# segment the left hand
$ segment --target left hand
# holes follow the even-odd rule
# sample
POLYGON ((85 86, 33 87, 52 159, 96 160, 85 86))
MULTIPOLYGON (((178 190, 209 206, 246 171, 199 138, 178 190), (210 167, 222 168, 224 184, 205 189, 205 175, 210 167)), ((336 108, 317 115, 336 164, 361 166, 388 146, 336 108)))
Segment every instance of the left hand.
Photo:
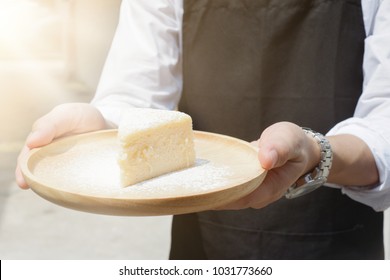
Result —
POLYGON ((250 194, 234 202, 217 209, 220 210, 235 210, 247 208, 262 208, 284 196, 287 190, 299 177, 315 167, 320 162, 320 149, 315 140, 307 136, 300 127, 292 123, 285 122, 281 122, 273 125, 264 130, 260 138, 257 143, 259 149, 258 156, 261 166, 268 172, 262 184, 250 194))

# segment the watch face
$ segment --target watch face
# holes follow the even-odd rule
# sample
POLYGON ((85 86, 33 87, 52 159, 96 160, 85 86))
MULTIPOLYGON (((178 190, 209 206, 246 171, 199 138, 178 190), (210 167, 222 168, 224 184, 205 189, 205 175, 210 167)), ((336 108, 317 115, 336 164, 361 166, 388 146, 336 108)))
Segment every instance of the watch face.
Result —
POLYGON ((317 132, 312 131, 311 129, 303 128, 304 132, 311 137, 315 139, 320 146, 321 150, 321 159, 319 165, 313 170, 306 174, 302 176, 288 189, 286 195, 285 193, 286 198, 294 198, 308 193, 314 190, 323 185, 326 181, 332 164, 333 156, 332 150, 329 141, 321 134, 317 132))
POLYGON ((297 196, 303 195, 315 190, 316 189, 321 186, 322 186, 322 182, 312 181, 310 182, 309 182, 303 186, 300 186, 302 187, 296 189, 297 192, 296 193, 297 196))
POLYGON ((294 187, 296 188, 291 188, 289 189, 287 194, 286 195, 287 198, 293 198, 301 196, 311 192, 323 185, 325 183, 325 179, 321 177, 314 180, 309 181, 304 184, 300 186, 294 187))

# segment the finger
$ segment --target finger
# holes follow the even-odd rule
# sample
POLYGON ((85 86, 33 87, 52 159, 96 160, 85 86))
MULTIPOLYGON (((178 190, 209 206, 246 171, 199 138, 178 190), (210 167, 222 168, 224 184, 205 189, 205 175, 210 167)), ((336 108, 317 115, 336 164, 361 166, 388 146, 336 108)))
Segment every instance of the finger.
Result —
POLYGON ((27 157, 30 150, 36 148, 46 145, 52 142, 55 138, 60 136, 66 132, 69 128, 69 118, 69 114, 67 114, 61 109, 57 109, 55 108, 47 114, 35 121, 32 127, 31 133, 27 136, 25 144, 20 153, 17 160, 17 165, 15 169, 15 179, 18 186, 23 189, 28 189, 28 185, 25 180, 22 173, 21 168, 21 164, 23 164, 27 157))
POLYGON ((94 107, 86 103, 69 103, 57 106, 47 114, 40 118, 33 124, 32 131, 27 137, 25 146, 22 150, 18 158, 17 166, 15 170, 16 182, 22 188, 27 188, 27 185, 22 175, 20 165, 25 159, 31 149, 40 147, 51 143, 54 139, 62 136, 102 129, 106 127, 106 122, 100 112, 94 107))
POLYGON ((278 153, 274 148, 270 147, 268 148, 263 148, 259 149, 258 157, 262 167, 263 168, 266 170, 268 170, 272 169, 276 167, 279 160, 278 153))
POLYGON ((278 123, 266 129, 262 134, 259 140, 259 160, 262 165, 262 167, 268 170, 274 168, 283 166, 287 161, 295 160, 299 158, 301 148, 300 141, 300 137, 302 137, 302 133, 301 129, 297 126, 289 123, 278 123))
POLYGON ((24 146, 21 152, 18 157, 17 161, 17 165, 15 171, 15 176, 16 182, 19 187, 23 189, 28 189, 29 187, 24 178, 21 171, 21 165, 27 156, 27 155, 30 150, 27 146, 24 146))
POLYGON ((69 109, 66 109, 65 105, 61 106, 61 105, 56 107, 51 111, 47 114, 35 121, 32 128, 32 131, 29 135, 26 140, 26 144, 30 149, 46 145, 52 142, 54 139, 63 135, 70 131, 71 131, 71 126, 75 117, 69 109))
POLYGON ((34 125, 32 132, 29 135, 26 140, 26 143, 27 147, 31 149, 43 146, 49 144, 53 139, 57 137, 57 132, 55 126, 49 123, 45 123, 42 121, 40 125, 34 125))
POLYGON ((266 206, 280 198, 282 196, 276 190, 269 186, 262 185, 258 187, 258 188, 248 195, 240 199, 213 209, 214 210, 237 210, 251 208, 257 209, 262 208, 266 206))

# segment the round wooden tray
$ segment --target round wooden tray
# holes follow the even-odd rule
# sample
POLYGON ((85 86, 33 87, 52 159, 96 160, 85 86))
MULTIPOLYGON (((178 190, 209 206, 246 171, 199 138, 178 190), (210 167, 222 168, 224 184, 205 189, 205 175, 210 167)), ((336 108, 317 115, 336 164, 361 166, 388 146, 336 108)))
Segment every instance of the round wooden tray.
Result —
POLYGON ((32 150, 21 168, 26 181, 35 193, 52 202, 72 209, 101 214, 138 216, 179 214, 202 211, 218 207, 238 199, 248 194, 260 185, 266 173, 261 167, 258 160, 256 149, 247 142, 234 138, 217 134, 195 131, 196 164, 192 167, 164 175, 124 188, 119 185, 119 168, 116 161, 118 151, 117 130, 105 130, 59 139, 44 147, 32 150))

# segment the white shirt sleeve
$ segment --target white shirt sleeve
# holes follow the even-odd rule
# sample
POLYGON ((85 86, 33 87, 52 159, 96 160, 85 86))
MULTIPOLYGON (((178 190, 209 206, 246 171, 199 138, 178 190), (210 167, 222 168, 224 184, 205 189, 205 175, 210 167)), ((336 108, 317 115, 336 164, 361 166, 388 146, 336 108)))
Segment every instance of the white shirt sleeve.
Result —
POLYGON ((105 63, 95 96, 91 103, 101 111, 106 120, 114 126, 118 124, 121 117, 122 111, 130 107, 146 107, 164 109, 175 109, 180 98, 182 86, 181 61, 181 27, 182 5, 181 1, 168 0, 150 1, 123 0, 121 6, 119 22, 108 56, 105 63))
MULTIPOLYGON (((92 102, 102 113, 108 122, 117 125, 122 115, 122 111, 130 107, 147 107, 173 110, 177 105, 181 95, 182 85, 181 52, 181 27, 183 11, 183 0, 156 0, 152 1, 134 0, 122 0, 119 23, 102 74, 95 97, 92 102)), ((367 0, 362 1, 365 26, 367 35, 365 45, 364 66, 364 85, 363 92, 353 117, 338 124, 327 135, 344 134, 352 134, 364 140, 371 149, 376 161, 380 177, 379 184, 369 189, 356 186, 340 186, 343 192, 355 200, 372 207, 376 210, 380 211, 390 207, 390 1, 376 0, 367 0)))
POLYGON ((376 11, 371 10, 373 20, 365 41, 365 50, 363 66, 364 74, 363 92, 360 98, 353 118, 348 119, 335 126, 327 135, 346 134, 352 134, 364 140, 370 148, 375 158, 380 178, 379 184, 369 189, 357 186, 345 186, 341 187, 343 192, 353 199, 362 203, 370 206, 378 211, 384 210, 390 206, 390 1, 381 1, 376 11))

